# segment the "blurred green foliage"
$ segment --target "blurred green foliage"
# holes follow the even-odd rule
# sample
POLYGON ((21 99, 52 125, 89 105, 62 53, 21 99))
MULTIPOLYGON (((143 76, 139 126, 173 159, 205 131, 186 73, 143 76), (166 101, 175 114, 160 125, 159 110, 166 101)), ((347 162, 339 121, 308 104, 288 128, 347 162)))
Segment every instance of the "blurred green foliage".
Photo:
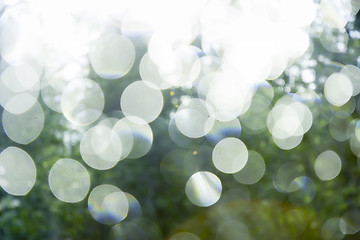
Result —
MULTIPOLYGON (((170 90, 163 91, 165 105, 160 117, 150 124, 154 133, 154 142, 150 152, 139 159, 125 159, 109 170, 103 171, 95 170, 84 164, 91 177, 91 189, 100 184, 112 184, 136 197, 141 205, 143 217, 157 224, 164 239, 168 239, 176 232, 185 231, 194 233, 201 239, 237 239, 233 235, 221 236, 217 231, 218 227, 231 220, 241 222, 246 225, 253 239, 320 239, 323 223, 329 218, 342 216, 347 210, 360 208, 359 182, 360 170, 357 157, 351 153, 348 142, 338 142, 330 135, 328 125, 329 117, 343 109, 330 107, 324 98, 316 105, 319 115, 315 119, 312 127, 298 147, 289 151, 280 150, 274 143, 268 130, 255 136, 242 131, 241 138, 250 150, 255 150, 263 155, 267 167, 265 175, 258 183, 248 186, 236 182, 233 177, 222 173, 213 168, 214 173, 218 175, 223 185, 223 193, 219 202, 208 208, 200 208, 190 203, 185 194, 184 185, 171 185, 166 182, 160 172, 160 163, 163 157, 172 150, 179 149, 171 140, 168 134, 169 114, 177 108, 171 103, 170 90), (305 168, 305 173, 314 181, 316 188, 316 196, 309 204, 297 204, 290 201, 292 193, 281 193, 274 189, 273 182, 274 174, 285 161, 300 162, 305 168), (318 154, 330 148, 341 156, 343 167, 340 175, 331 181, 320 181, 314 173, 313 164, 318 154)), ((66 119, 61 114, 53 112, 42 103, 45 113, 45 126, 40 136, 33 142, 27 145, 19 145, 8 139, 3 129, 0 129, 0 147, 4 149, 9 146, 17 146, 25 150, 34 159, 37 169, 37 177, 35 185, 28 195, 21 197, 14 197, 0 190, 0 240, 41 239, 66 240, 89 239, 108 239, 117 238, 110 234, 111 226, 103 225, 92 219, 87 207, 86 199, 78 203, 72 204, 64 203, 54 197, 49 188, 47 179, 50 168, 58 159, 67 157, 82 161, 79 150, 79 132, 68 127, 66 119), (64 135, 73 136, 75 140, 64 140, 64 135)), ((312 57, 317 61, 315 68, 317 75, 326 77, 338 69, 319 60, 320 55, 337 62, 356 65, 356 61, 359 56, 360 39, 350 39, 347 52, 343 54, 335 54, 324 51, 317 39, 312 39, 314 50, 312 57)), ((93 72, 88 76, 100 84, 105 94, 106 101, 104 116, 119 116, 119 95, 130 82, 140 79, 137 62, 131 72, 124 78, 111 81, 103 81, 93 72)), ((275 92, 274 103, 287 92, 294 92, 302 86, 307 87, 298 77, 293 81, 289 81, 289 76, 286 71, 281 77, 282 81, 270 82, 275 92)), ((191 147, 181 150, 187 152, 199 151, 197 155, 201 156, 202 146, 214 146, 205 137, 200 140, 192 140, 191 147)), ((195 95, 192 89, 173 89, 176 98, 185 95, 195 95)), ((322 97, 322 83, 318 80, 315 91, 322 97)), ((138 61, 147 49, 137 48, 138 61)), ((351 116, 358 120, 359 110, 357 105, 351 116)), ((360 234, 346 236, 342 239, 360 239, 360 234)), ((358 13, 353 29, 359 29, 360 18, 358 13)), ((156 240, 149 229, 147 238, 156 240)), ((122 224, 128 224, 135 219, 125 219, 122 224)), ((359 97, 355 96, 356 104, 359 97)))

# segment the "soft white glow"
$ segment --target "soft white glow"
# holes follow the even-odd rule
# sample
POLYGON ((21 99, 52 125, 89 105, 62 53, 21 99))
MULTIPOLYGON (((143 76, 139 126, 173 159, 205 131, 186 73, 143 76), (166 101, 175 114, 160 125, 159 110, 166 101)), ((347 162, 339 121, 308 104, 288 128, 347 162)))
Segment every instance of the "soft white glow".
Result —
POLYGON ((186 185, 185 191, 187 196, 192 203, 198 206, 203 207, 207 207, 212 205, 216 203, 219 199, 221 194, 222 188, 221 182, 217 176, 209 172, 197 172, 191 176, 186 185))
POLYGON ((135 116, 139 117, 143 119, 148 123, 154 121, 159 115, 163 107, 163 96, 160 90, 151 88, 142 81, 136 81, 129 85, 124 91, 121 96, 120 105, 122 110, 126 116, 135 116))
POLYGON ((59 160, 54 164, 50 170, 48 179, 50 188, 52 192, 59 200, 70 203, 78 202, 84 199, 88 192, 90 187, 90 177, 87 171, 84 166, 77 161, 72 159, 65 158, 59 160))
POLYGON ((207 134, 211 129, 214 123, 214 119, 210 115, 211 109, 208 105, 204 100, 200 99, 193 98, 188 102, 184 102, 178 109, 174 117, 176 125, 180 132, 186 136, 192 138, 198 138, 203 136, 207 134))
POLYGON ((0 153, 0 186, 8 193, 12 195, 18 196, 22 196, 27 194, 31 190, 35 183, 36 175, 36 168, 33 160, 26 152, 19 148, 15 147, 8 147, 0 153))
POLYGON ((111 225, 119 222, 123 220, 127 216, 129 209, 129 205, 128 200, 125 194, 118 188, 112 185, 104 184, 105 185, 100 185, 94 188, 91 192, 88 199, 88 208, 91 215, 95 220, 103 224, 111 225))
POLYGON ((123 76, 129 72, 132 67, 134 63, 135 57, 135 48, 132 42, 128 39, 120 35, 114 35, 107 35, 102 37, 97 41, 92 49, 89 54, 90 61, 96 73, 101 77, 107 79, 112 79, 119 78, 123 76))
POLYGON ((334 178, 340 173, 341 169, 342 166, 340 157, 333 151, 329 150, 320 154, 317 158, 315 162, 314 168, 317 176, 322 180, 326 181, 330 180, 334 178))
POLYGON ((222 172, 227 173, 234 173, 240 171, 246 164, 248 160, 248 151, 245 144, 240 140, 236 138, 226 138, 217 143, 213 151, 212 156, 212 160, 216 168, 222 172))
POLYGON ((69 83, 64 90, 61 97, 61 109, 64 115, 69 121, 73 123, 81 126, 85 126, 90 124, 99 118, 101 114, 104 107, 104 95, 99 85, 95 82, 89 79, 78 79, 69 83))
POLYGON ((348 77, 344 74, 340 73, 333 73, 326 81, 324 87, 324 93, 327 100, 333 105, 337 106, 341 106, 348 102, 351 97, 353 93, 353 87, 351 82, 348 77))
POLYGON ((5 110, 2 115, 2 124, 4 129, 7 136, 15 142, 22 144, 27 144, 35 140, 39 136, 42 131, 44 126, 45 118, 43 110, 40 104, 36 101, 34 105, 27 111, 21 114, 16 115, 9 112, 5 110))

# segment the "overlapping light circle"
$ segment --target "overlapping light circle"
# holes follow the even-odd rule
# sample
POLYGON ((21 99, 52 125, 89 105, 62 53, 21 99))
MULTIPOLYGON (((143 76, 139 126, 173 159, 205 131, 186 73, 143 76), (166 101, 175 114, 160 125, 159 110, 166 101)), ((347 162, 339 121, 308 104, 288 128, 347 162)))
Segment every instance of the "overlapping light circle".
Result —
POLYGON ((150 58, 148 53, 147 53, 142 57, 139 68, 139 73, 141 77, 145 84, 152 88, 159 89, 163 90, 171 87, 171 84, 164 79, 161 75, 159 71, 158 67, 150 58))
MULTIPOLYGON (((153 133, 151 128, 148 123, 144 120, 138 117, 134 116, 129 116, 119 120, 122 121, 121 126, 124 122, 130 129, 132 134, 133 142, 131 151, 128 153, 127 157, 133 159, 139 158, 143 156, 149 152, 152 146, 153 140, 153 133)), ((120 127, 118 123, 115 127, 115 128, 120 127)), ((127 130, 124 131, 127 132, 127 130)))
POLYGON ((129 126, 125 122, 126 119, 106 118, 95 126, 87 130, 83 135, 80 142, 80 153, 84 161, 93 168, 100 170, 104 170, 109 169, 116 165, 118 161, 122 160, 128 156, 132 149, 133 145, 133 133, 129 126))
POLYGON ((37 98, 39 94, 40 84, 39 80, 40 78, 39 73, 29 64, 25 64, 11 65, 2 71, 0 78, 0 102, 1 106, 9 112, 13 114, 21 114, 27 111, 37 102, 37 98))
POLYGON ((103 110, 104 106, 104 95, 101 88, 97 83, 92 80, 88 79, 77 79, 70 82, 66 87, 62 93, 61 100, 61 109, 65 117, 71 122, 78 125, 83 126, 89 125, 99 118, 103 110))
MULTIPOLYGON (((312 125, 313 120, 312 113, 306 105, 299 101, 294 97, 289 96, 285 96, 278 101, 273 108, 269 113, 267 119, 267 126, 274 138, 286 140, 292 137, 300 137, 308 131, 312 125)), ((295 145, 289 148, 293 148, 296 144, 295 145)))
POLYGON ((100 185, 94 188, 90 193, 88 200, 88 208, 90 213, 95 220, 103 224, 113 225, 125 219, 128 213, 129 209, 129 205, 128 200, 124 192, 123 192, 118 188, 112 185, 104 184, 105 185, 100 185))
POLYGON ((184 135, 191 138, 198 138, 204 136, 209 133, 212 128, 214 123, 214 119, 210 116, 211 109, 207 102, 201 99, 194 98, 180 105, 174 117, 176 125, 180 132, 184 135))
POLYGON ((206 136, 207 139, 213 143, 216 143, 223 139, 227 137, 240 137, 241 131, 241 126, 240 122, 237 118, 235 119, 230 121, 224 122, 216 120, 212 128, 208 134, 206 136))
POLYGON ((263 158, 258 152, 249 150, 251 151, 248 151, 248 160, 245 166, 239 171, 235 173, 234 174, 234 179, 243 184, 253 184, 259 181, 263 176, 265 172, 265 163, 263 158))

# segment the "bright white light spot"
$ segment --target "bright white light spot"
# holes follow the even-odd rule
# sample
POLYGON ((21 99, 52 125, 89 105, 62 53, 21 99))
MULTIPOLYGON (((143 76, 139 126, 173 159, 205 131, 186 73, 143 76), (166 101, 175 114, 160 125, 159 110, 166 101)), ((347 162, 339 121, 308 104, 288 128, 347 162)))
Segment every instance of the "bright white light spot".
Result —
POLYGON ((340 73, 333 73, 326 81, 324 87, 324 93, 326 98, 332 105, 337 106, 341 106, 348 102, 351 97, 353 93, 353 87, 351 82, 348 77, 344 74, 340 73))
POLYGON ((128 39, 120 35, 113 34, 101 37, 100 39, 96 41, 95 45, 89 54, 90 62, 94 69, 97 74, 101 77, 105 79, 114 79, 122 77, 128 73, 132 67, 134 63, 135 59, 135 48, 132 42, 128 39))
POLYGON ((48 179, 51 192, 60 200, 65 202, 72 203, 78 202, 84 199, 88 192, 90 187, 90 177, 87 171, 84 166, 77 161, 72 159, 65 158, 59 160, 54 164, 50 170, 48 179))
POLYGON ((36 101, 36 103, 27 111, 21 114, 16 115, 4 110, 2 117, 2 121, 3 127, 7 136, 12 140, 18 143, 23 144, 27 144, 35 140, 40 134, 44 126, 44 113, 42 108, 40 104, 36 101))
POLYGON ((333 152, 335 151, 328 150, 320 154, 317 158, 314 165, 314 169, 316 173, 316 174, 321 180, 326 181, 334 179, 340 172, 342 167, 341 160, 337 153, 333 152))
POLYGON ((22 196, 27 194, 31 190, 35 183, 36 175, 36 168, 33 160, 26 152, 19 148, 15 147, 8 147, 0 153, 0 186, 8 193, 12 195, 18 196, 22 196))
POLYGON ((215 175, 209 172, 197 172, 191 176, 186 185, 185 191, 187 196, 192 203, 198 206, 203 207, 207 207, 212 205, 216 203, 219 199, 221 195, 222 187, 220 179, 215 175))
POLYGON ((303 69, 305 70, 301 71, 301 78, 303 82, 308 83, 314 82, 316 77, 316 73, 315 70, 311 69, 303 69))
POLYGON ((2 58, 6 60, 7 63, 14 65, 21 64, 29 60, 34 60, 41 64, 43 56, 41 48, 42 42, 39 38, 41 34, 41 32, 36 14, 30 10, 32 5, 28 2, 21 2, 5 10, 0 19, 0 51, 2 58))
POLYGON ((129 85, 124 91, 121 96, 120 103, 122 110, 126 116, 135 116, 139 117, 143 119, 148 123, 154 121, 159 115, 163 107, 163 97, 161 91, 150 87, 141 81, 136 81, 129 85))
POLYGON ((214 148, 212 155, 212 160, 216 168, 222 172, 227 173, 234 173, 239 171, 244 168, 248 160, 248 151, 245 144, 240 140, 236 138, 227 138, 220 141, 214 148))
POLYGON ((228 121, 232 120, 241 115, 247 111, 251 103, 251 99, 253 94, 253 89, 254 85, 245 82, 237 81, 235 77, 231 75, 229 76, 223 75, 221 79, 219 78, 215 78, 221 80, 213 83, 210 88, 206 98, 207 103, 212 107, 213 111, 211 112, 211 116, 216 119, 222 121, 228 121))

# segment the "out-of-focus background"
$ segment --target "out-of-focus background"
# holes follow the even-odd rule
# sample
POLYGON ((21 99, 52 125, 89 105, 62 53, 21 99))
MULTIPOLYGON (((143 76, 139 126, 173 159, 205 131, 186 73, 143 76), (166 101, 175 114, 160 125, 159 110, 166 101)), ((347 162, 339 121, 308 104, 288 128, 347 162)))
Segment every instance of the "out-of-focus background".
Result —
POLYGON ((311 239, 335 240, 360 238, 360 120, 360 68, 360 2, 356 0, 153 0, 55 1, 37 0, 0 0, 0 102, 1 108, 0 149, 0 234, 1 240, 40 239, 70 240, 85 239, 187 240, 311 239))

